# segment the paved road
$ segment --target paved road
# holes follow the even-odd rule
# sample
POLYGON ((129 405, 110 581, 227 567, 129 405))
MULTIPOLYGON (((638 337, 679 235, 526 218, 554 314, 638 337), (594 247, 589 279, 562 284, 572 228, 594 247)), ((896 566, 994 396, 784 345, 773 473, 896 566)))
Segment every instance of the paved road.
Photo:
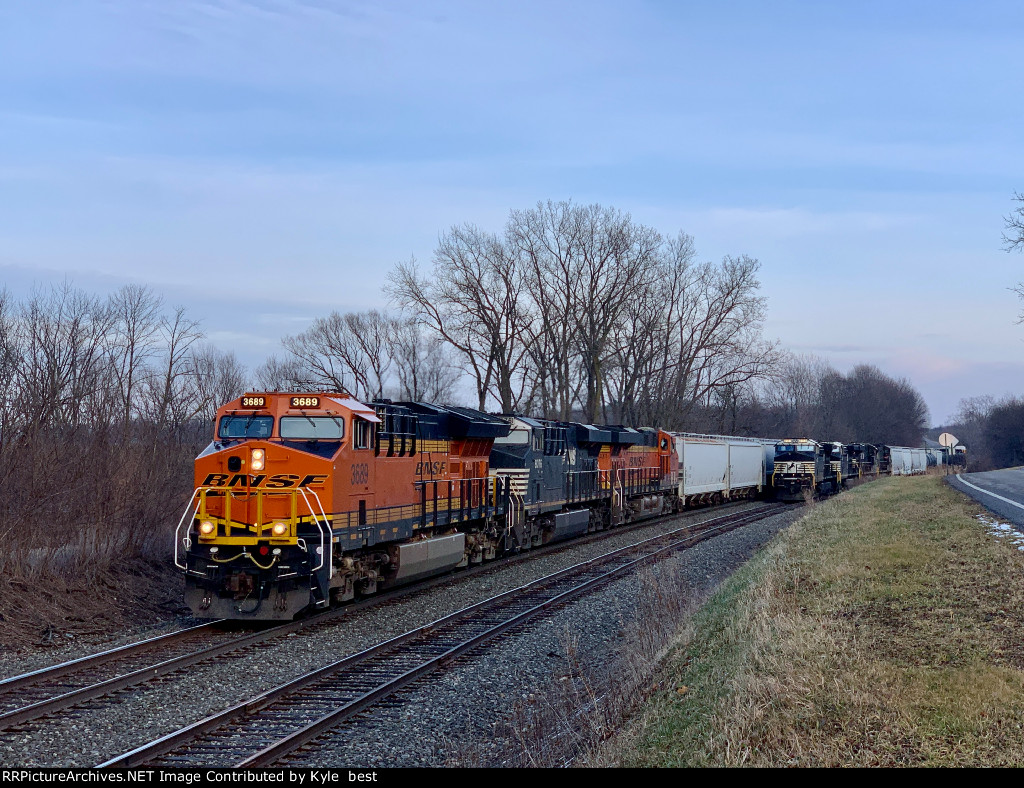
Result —
POLYGON ((946 477, 951 485, 965 493, 1002 518, 1016 525, 1018 530, 1024 530, 1024 466, 995 471, 963 474, 946 477))

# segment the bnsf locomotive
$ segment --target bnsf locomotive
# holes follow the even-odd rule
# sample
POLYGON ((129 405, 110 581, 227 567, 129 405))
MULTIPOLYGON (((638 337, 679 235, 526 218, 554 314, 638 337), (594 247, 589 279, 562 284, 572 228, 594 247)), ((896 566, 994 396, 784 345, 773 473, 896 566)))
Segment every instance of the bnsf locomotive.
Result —
POLYGON ((186 601, 199 617, 290 618, 307 607, 319 607, 486 559, 676 507, 678 498, 669 495, 677 466, 668 432, 502 418, 469 409, 413 402, 364 404, 344 394, 258 393, 243 396, 218 410, 215 440, 195 461, 195 490, 176 537, 176 562, 186 573, 186 601))
POLYGON ((195 460, 195 490, 175 534, 175 562, 186 574, 185 600, 198 617, 212 618, 289 619, 299 613, 492 558, 631 521, 701 505, 757 496, 774 482, 780 497, 836 491, 854 467, 864 474, 841 445, 671 433, 659 429, 583 424, 488 414, 471 409, 414 402, 364 404, 345 393, 249 393, 218 409, 213 442, 195 460))

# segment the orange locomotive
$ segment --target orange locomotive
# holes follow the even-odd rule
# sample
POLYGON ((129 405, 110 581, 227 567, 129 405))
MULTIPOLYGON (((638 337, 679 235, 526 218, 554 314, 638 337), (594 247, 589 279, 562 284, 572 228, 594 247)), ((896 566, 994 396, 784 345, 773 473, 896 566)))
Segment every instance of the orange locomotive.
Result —
POLYGON ((613 440, 599 458, 599 467, 609 470, 613 486, 613 515, 618 511, 623 519, 636 519, 682 508, 681 501, 665 492, 674 488, 678 479, 678 462, 673 446, 673 437, 670 433, 654 428, 642 428, 636 429, 617 426, 608 428, 613 434, 613 440))
POLYGON ((509 504, 508 485, 501 476, 490 477, 488 460, 494 439, 508 434, 508 421, 476 411, 415 403, 366 405, 342 393, 252 393, 232 401, 218 410, 214 441, 195 460, 195 491, 176 533, 175 561, 186 573, 186 602, 200 617, 288 619, 307 607, 327 607, 332 598, 342 601, 377 590, 378 585, 403 583, 490 557, 510 546, 502 518, 509 504))

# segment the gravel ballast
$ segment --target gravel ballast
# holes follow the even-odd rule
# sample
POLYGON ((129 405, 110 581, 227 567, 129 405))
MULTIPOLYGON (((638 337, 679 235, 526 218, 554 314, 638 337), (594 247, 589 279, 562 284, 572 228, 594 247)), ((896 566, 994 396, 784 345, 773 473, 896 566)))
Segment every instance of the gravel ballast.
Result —
MULTIPOLYGON (((92 766, 317 668, 486 598, 647 536, 679 528, 681 518, 671 518, 606 539, 498 568, 489 573, 460 579, 353 613, 330 625, 312 628, 229 659, 215 660, 81 707, 71 716, 28 724, 23 730, 0 732, 0 764, 34 766, 92 766)), ((578 640, 577 651, 597 661, 612 657, 622 641, 623 626, 635 608, 638 580, 636 575, 624 578, 498 642, 490 649, 460 661, 441 676, 409 688, 397 700, 374 709, 372 725, 346 725, 303 758, 306 766, 379 766, 446 765, 464 762, 491 763, 512 757, 516 749, 507 732, 508 715, 516 701, 526 701, 566 674, 566 642, 578 640)), ((681 573, 694 596, 703 596, 803 510, 796 508, 708 540, 659 563, 681 573)), ((686 522, 702 521, 723 514, 721 507, 687 515, 686 522)), ((41 666, 28 659, 23 665, 4 665, 12 674, 41 666)), ((726 511, 740 511, 753 505, 745 504, 726 511)))
MULTIPOLYGON (((479 765, 530 765, 531 757, 521 736, 515 735, 524 721, 522 709, 547 702, 558 683, 578 679, 574 664, 579 660, 592 667, 613 663, 630 644, 623 635, 635 611, 641 577, 631 574, 500 641, 498 645, 458 661, 453 668, 402 693, 394 703, 373 708, 372 713, 355 724, 345 724, 316 742, 316 747, 286 761, 290 767, 389 767, 479 765)), ((791 510, 700 543, 658 563, 656 574, 680 578, 694 596, 702 599, 783 528, 803 513, 791 510)))

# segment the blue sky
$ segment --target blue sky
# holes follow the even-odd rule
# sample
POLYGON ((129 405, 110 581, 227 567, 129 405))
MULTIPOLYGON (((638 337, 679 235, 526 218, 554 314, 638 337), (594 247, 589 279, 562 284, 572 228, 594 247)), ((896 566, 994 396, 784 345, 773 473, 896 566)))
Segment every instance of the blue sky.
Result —
POLYGON ((120 2, 5 2, 0 5, 0 277, 14 293, 64 277, 100 293, 130 281, 146 282, 202 320, 213 341, 255 367, 288 334, 333 309, 382 306, 381 275, 400 259, 429 260, 440 231, 466 221, 499 230, 508 212, 548 198, 613 205, 667 233, 690 232, 703 259, 746 253, 761 259, 763 291, 769 298, 767 332, 798 352, 816 352, 843 369, 862 360, 911 379, 924 394, 938 424, 964 395, 1024 393, 1024 327, 1014 323, 1021 306, 1009 288, 1024 277, 1024 257, 1001 251, 1000 235, 1013 190, 1024 190, 1024 122, 1019 71, 1024 11, 1022 3, 602 2, 120 2))

